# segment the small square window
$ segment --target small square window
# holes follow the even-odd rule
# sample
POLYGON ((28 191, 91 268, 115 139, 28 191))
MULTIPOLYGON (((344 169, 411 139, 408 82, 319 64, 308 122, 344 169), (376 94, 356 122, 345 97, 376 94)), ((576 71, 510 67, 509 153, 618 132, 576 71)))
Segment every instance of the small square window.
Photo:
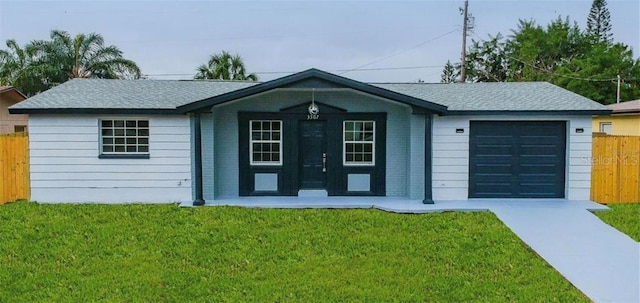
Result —
POLYGON ((101 128, 100 132, 101 136, 101 154, 120 154, 124 155, 135 154, 139 154, 148 155, 149 151, 149 124, 147 120, 101 120, 99 124, 101 128))

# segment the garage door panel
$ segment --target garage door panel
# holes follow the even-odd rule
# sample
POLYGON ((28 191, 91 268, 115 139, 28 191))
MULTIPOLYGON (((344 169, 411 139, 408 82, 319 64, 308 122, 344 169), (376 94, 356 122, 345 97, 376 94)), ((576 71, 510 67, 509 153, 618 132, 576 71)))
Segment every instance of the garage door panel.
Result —
POLYGON ((556 198, 564 196, 564 183, 566 144, 566 123, 559 121, 529 121, 525 122, 507 121, 471 121, 469 164, 469 197, 474 198, 556 198))

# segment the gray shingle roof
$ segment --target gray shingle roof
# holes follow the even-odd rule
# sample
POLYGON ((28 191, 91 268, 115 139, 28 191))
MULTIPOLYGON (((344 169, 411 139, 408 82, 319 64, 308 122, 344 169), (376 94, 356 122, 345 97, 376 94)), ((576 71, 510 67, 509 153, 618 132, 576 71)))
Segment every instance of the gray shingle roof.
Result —
POLYGON ((14 106, 11 108, 32 109, 70 108, 79 109, 94 108, 117 109, 174 109, 179 106, 257 84, 256 82, 229 81, 192 81, 170 80, 121 80, 99 79, 73 79, 62 84, 30 98, 14 106))
POLYGON ((449 111, 543 111, 606 110, 606 107, 589 99, 549 83, 545 82, 496 82, 492 83, 463 83, 441 84, 417 83, 381 83, 373 85, 405 94, 417 98, 447 106, 449 111))
MULTIPOLYGON (((74 79, 12 106, 16 109, 175 109, 176 107, 258 84, 259 82, 225 81, 142 80, 74 79)), ((545 82, 504 82, 500 83, 474 83, 440 84, 412 83, 376 83, 372 85, 437 104, 447 106, 449 111, 597 111, 606 110, 608 108, 580 95, 545 82)))

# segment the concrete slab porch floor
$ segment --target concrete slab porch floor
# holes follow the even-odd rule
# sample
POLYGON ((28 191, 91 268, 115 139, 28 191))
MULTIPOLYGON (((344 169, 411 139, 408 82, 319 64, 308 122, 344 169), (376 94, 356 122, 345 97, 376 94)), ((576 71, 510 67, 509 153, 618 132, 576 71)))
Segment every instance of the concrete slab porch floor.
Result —
MULTIPOLYGON (((597 218, 591 211, 609 210, 606 206, 589 201, 572 201, 561 199, 475 199, 464 201, 438 201, 434 204, 424 204, 419 200, 412 200, 390 197, 310 197, 306 198, 294 197, 241 197, 215 200, 207 202, 205 206, 233 206, 267 208, 373 208, 396 213, 421 213, 451 211, 491 211, 520 238, 575 286, 595 302, 640 302, 640 244, 597 218)), ((190 207, 192 203, 184 203, 180 206, 190 207)))

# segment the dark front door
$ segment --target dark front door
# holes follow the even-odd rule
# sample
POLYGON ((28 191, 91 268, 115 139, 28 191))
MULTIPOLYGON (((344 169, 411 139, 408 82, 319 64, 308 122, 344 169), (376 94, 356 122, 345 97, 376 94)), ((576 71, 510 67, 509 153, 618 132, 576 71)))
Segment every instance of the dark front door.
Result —
POLYGON ((300 167, 300 185, 301 189, 322 189, 326 188, 326 144, 325 121, 300 121, 299 130, 300 137, 298 151, 299 149, 300 167))

